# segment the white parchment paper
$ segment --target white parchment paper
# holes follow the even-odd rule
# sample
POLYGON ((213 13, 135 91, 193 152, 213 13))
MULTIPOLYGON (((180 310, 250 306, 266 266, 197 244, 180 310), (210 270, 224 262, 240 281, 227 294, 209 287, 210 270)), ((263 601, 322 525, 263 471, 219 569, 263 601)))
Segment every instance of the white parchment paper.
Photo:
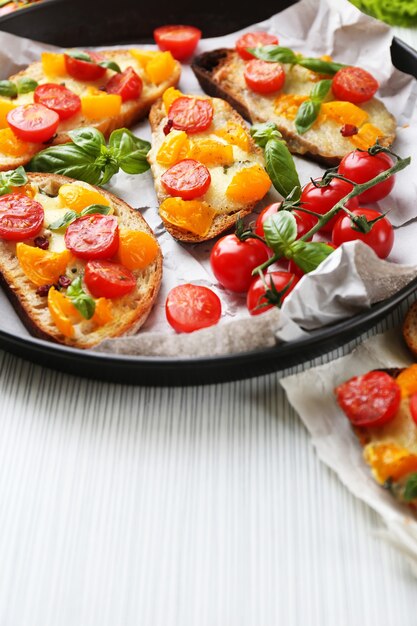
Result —
MULTIPOLYGON (((416 276, 417 248, 414 244, 417 188, 414 163, 417 159, 417 81, 395 69, 391 64, 389 48, 393 36, 389 27, 362 14, 346 0, 303 0, 297 4, 250 29, 270 31, 278 36, 281 44, 313 56, 330 54, 338 61, 360 65, 373 73, 380 82, 379 96, 398 120, 397 140, 394 147, 398 153, 415 157, 412 166, 398 175, 394 191, 380 203, 379 208, 390 213, 390 220, 398 227, 396 241, 389 259, 405 266, 400 268, 387 263, 379 264, 371 251, 360 253, 357 244, 347 246, 333 255, 312 275, 304 277, 284 305, 283 314, 273 316, 277 321, 276 330, 281 340, 290 340, 305 334, 301 327, 309 330, 336 321, 365 309, 388 296, 416 276), (371 265, 374 273, 371 280, 363 278, 371 265)), ((165 320, 164 304, 167 294, 174 285, 187 282, 205 285, 214 289, 221 299, 223 312, 219 326, 202 333, 199 353, 212 354, 214 345, 219 346, 222 324, 232 327, 223 332, 233 333, 233 326, 244 319, 256 329, 260 322, 250 319, 245 304, 245 296, 230 294, 216 283, 208 263, 212 242, 195 245, 179 244, 165 231, 159 218, 151 173, 147 172, 139 177, 118 173, 108 186, 109 190, 140 210, 158 237, 164 256, 164 279, 157 303, 140 334, 128 341, 131 354, 160 354, 164 344, 169 355, 175 349, 188 351, 193 342, 186 338, 171 339, 171 348, 164 339, 175 334, 165 320), (144 339, 143 335, 148 332, 150 336, 144 339)), ((52 47, 0 32, 0 78, 5 78, 39 58, 41 51, 52 47)), ((4 295, 0 293, 1 320, 0 328, 14 333, 27 334, 4 295)), ((322 174, 321 166, 296 157, 296 163, 302 184, 322 174)), ((202 40, 197 52, 228 46, 233 47, 239 32, 227 36, 202 40)), ((184 93, 202 93, 189 65, 185 63, 179 86, 184 93)), ((98 350, 126 352, 126 341, 119 339, 105 342, 98 350)), ((248 346, 243 335, 240 343, 224 341, 224 352, 246 350, 248 346)), ((149 124, 146 120, 132 128, 136 134, 146 139, 151 137, 149 124)), ((267 204, 278 199, 278 194, 272 190, 258 208, 258 212, 267 204)), ((261 339, 258 348, 264 345, 261 339)))

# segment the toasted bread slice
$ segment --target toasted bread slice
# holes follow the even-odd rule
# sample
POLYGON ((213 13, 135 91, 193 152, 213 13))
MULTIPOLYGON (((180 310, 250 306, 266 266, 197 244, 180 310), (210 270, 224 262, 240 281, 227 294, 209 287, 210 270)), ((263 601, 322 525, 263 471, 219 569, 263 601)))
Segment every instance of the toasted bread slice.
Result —
MULTIPOLYGON (((162 253, 156 243, 156 255, 152 262, 143 269, 132 270, 136 280, 136 287, 128 294, 108 301, 111 312, 111 319, 102 325, 86 319, 80 316, 73 320, 73 335, 69 337, 62 333, 55 324, 48 307, 48 295, 39 295, 37 286, 22 269, 16 254, 16 242, 0 239, 0 278, 6 292, 23 322, 33 335, 78 348, 91 348, 105 339, 122 335, 135 333, 144 323, 150 312, 157 296, 162 278, 162 253)), ((44 207, 45 217, 44 227, 39 234, 50 238, 50 251, 66 250, 63 235, 54 235, 46 226, 70 209, 63 207, 57 197, 60 187, 65 184, 72 184, 99 192, 108 202, 119 222, 119 228, 136 231, 142 231, 153 237, 153 233, 140 213, 109 192, 63 176, 44 174, 28 174, 35 200, 40 202, 44 207)), ((64 275, 71 279, 78 276, 83 276, 86 261, 71 255, 64 275)), ((33 245, 33 238, 24 242, 29 245, 33 245)), ((84 290, 88 293, 87 288, 83 285, 84 290)))
MULTIPOLYGON (((211 140, 216 141, 221 146, 230 145, 233 152, 233 163, 225 166, 219 165, 207 165, 211 178, 210 186, 207 192, 197 200, 208 204, 214 211, 214 216, 208 230, 203 233, 198 233, 187 230, 186 225, 179 225, 168 220, 160 208, 160 215, 168 232, 176 239, 185 242, 196 243, 214 238, 234 225, 238 219, 250 214, 260 198, 255 201, 244 202, 233 200, 227 197, 226 191, 235 174, 243 169, 255 166, 260 167, 268 181, 267 188, 261 196, 265 195, 270 185, 269 178, 264 170, 264 163, 262 151, 258 148, 250 135, 243 119, 226 101, 218 98, 207 98, 199 95, 197 99, 208 100, 212 103, 214 111, 212 125, 204 132, 195 133, 189 136, 190 145, 197 145, 200 141, 211 140), (238 128, 243 137, 245 150, 216 134, 218 130, 222 135, 222 130, 228 128, 228 124, 238 128)), ((168 121, 168 115, 166 106, 162 99, 153 105, 149 118, 152 130, 152 147, 148 155, 148 159, 153 173, 155 187, 159 202, 162 203, 170 197, 161 183, 161 176, 169 167, 158 162, 158 153, 161 147, 170 136, 177 131, 171 130, 169 134, 165 136, 164 129, 168 121)))
POLYGON ((417 300, 410 308, 407 313, 404 320, 403 327, 402 331, 405 342, 412 353, 417 358, 417 300))
MULTIPOLYGON (((210 95, 225 98, 245 118, 252 123, 274 121, 286 141, 289 149, 294 154, 307 157, 330 166, 337 165, 346 154, 357 147, 363 148, 367 138, 361 139, 357 136, 343 137, 340 131, 344 120, 336 120, 327 115, 321 115, 313 126, 308 131, 301 135, 297 133, 294 121, 301 98, 309 95, 314 85, 321 77, 317 74, 300 66, 283 65, 287 76, 283 87, 280 91, 265 95, 256 93, 247 87, 244 77, 245 63, 235 51, 230 49, 220 49, 204 53, 195 58, 192 68, 203 90, 210 95)), ((380 144, 391 145, 395 138, 396 121, 380 100, 373 98, 358 106, 363 112, 360 127, 366 124, 372 135, 377 134, 380 144)), ((331 93, 325 101, 335 101, 334 97, 331 93)))
MULTIPOLYGON (((142 92, 139 98, 122 102, 120 114, 110 117, 92 117, 86 118, 81 112, 65 120, 61 120, 56 135, 48 145, 62 144, 70 141, 68 132, 74 129, 90 126, 95 127, 108 137, 113 130, 124 127, 128 127, 147 116, 152 105, 163 93, 169 86, 174 86, 178 83, 181 72, 181 66, 179 62, 172 60, 172 71, 167 78, 157 83, 153 83, 148 76, 145 63, 141 64, 137 58, 128 49, 102 51, 100 53, 106 61, 114 61, 119 65, 122 71, 131 66, 142 80, 143 86, 142 92)), ((116 74, 111 70, 107 70, 103 78, 92 82, 76 80, 68 75, 57 76, 53 77, 46 76, 41 62, 35 62, 17 74, 9 78, 14 81, 24 78, 32 78, 40 84, 49 83, 56 83, 63 84, 69 89, 81 97, 88 94, 93 90, 102 90, 111 77, 116 74)), ((2 152, 0 147, 0 171, 12 169, 25 164, 39 151, 45 148, 45 144, 28 143, 26 151, 18 156, 14 156, 2 152)), ((19 96, 10 102, 16 106, 33 103, 33 92, 19 96)))

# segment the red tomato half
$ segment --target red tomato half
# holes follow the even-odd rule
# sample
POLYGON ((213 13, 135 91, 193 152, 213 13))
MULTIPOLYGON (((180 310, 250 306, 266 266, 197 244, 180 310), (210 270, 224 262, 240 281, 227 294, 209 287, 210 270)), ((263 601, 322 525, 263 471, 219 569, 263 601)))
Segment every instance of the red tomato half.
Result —
POLYGON ((103 57, 97 53, 88 51, 87 53, 91 59, 91 62, 77 59, 69 55, 65 54, 65 63, 68 74, 77 80, 84 81, 94 81, 103 77, 108 69, 99 65, 99 64, 103 59, 103 57))
POLYGON ((166 316, 169 323, 177 332, 192 332, 196 330, 214 325, 218 322, 221 316, 221 302, 219 298, 213 291, 206 287, 190 284, 184 284, 173 288, 169 293, 166 302, 166 316))
POLYGON ((136 73, 132 67, 129 67, 120 73, 117 73, 110 79, 105 88, 107 93, 120 95, 123 102, 139 98, 142 92, 143 84, 140 76, 136 73))
MULTIPOLYGON (((393 165, 393 161, 390 156, 385 153, 380 153, 374 156, 365 151, 355 150, 345 155, 338 168, 338 173, 351 180, 356 183, 364 183, 369 181, 381 173, 389 169, 393 165)), ((390 193, 394 186, 395 180, 395 176, 391 176, 386 180, 378 184, 357 196, 358 202, 376 202, 384 198, 390 193)))
POLYGON ((385 372, 377 371, 372 371, 364 375, 355 377, 340 385, 335 390, 336 398, 338 403, 353 425, 359 427, 374 427, 381 426, 392 420, 398 410, 401 400, 401 389, 395 380, 385 372))
POLYGON ((285 293, 280 297, 279 307, 300 280, 294 274, 283 271, 274 271, 262 277, 258 277, 254 279, 249 288, 247 295, 247 308, 252 316, 260 314, 277 305, 269 302, 267 297, 265 297, 266 291, 265 282, 269 290, 272 283, 278 292, 282 291, 289 285, 285 293))
MULTIPOLYGON (((374 224, 370 232, 366 234, 354 229, 349 215, 344 215, 338 220, 333 229, 332 238, 333 243, 338 246, 348 241, 361 240, 372 248, 379 257, 383 259, 388 256, 393 246, 394 240, 394 233, 392 225, 385 216, 374 224)), ((355 215, 364 215, 369 222, 381 215, 378 211, 366 208, 360 208, 351 212, 355 215)))
POLYGON ((272 63, 257 59, 253 59, 247 63, 244 72, 245 81, 248 87, 253 91, 257 93, 266 94, 279 90, 283 87, 285 80, 285 72, 282 66, 278 63, 272 63))
POLYGON ((77 257, 89 260, 92 259, 107 259, 113 256, 117 252, 119 241, 119 237, 118 222, 116 217, 109 215, 94 214, 84 216, 79 218, 69 225, 65 234, 65 243, 67 248, 77 257))
POLYGON ((179 162, 165 171, 161 177, 161 181, 166 191, 173 196, 178 196, 185 200, 190 200, 204 195, 210 186, 211 178, 209 171, 205 165, 192 159, 186 159, 179 162))
MULTIPOLYGON (((353 189, 352 185, 340 179, 334 178, 330 183, 324 187, 317 186, 312 182, 308 183, 303 189, 300 198, 303 208, 322 215, 331 210, 338 201, 349 193, 353 189)), ((334 225, 340 217, 340 211, 320 230, 323 232, 331 232, 334 225)), ((346 203, 346 207, 350 210, 358 209, 359 203, 355 196, 346 203)), ((321 178, 316 181, 320 182, 321 178)))
POLYGON ((18 106, 7 113, 7 121, 14 134, 20 139, 27 142, 42 143, 46 142, 54 136, 58 127, 60 119, 58 114, 42 104, 27 104, 29 105, 18 106))
POLYGON ((87 263, 85 268, 84 279, 87 286, 91 294, 95 297, 116 298, 121 297, 131 292, 136 287, 136 279, 134 275, 131 271, 120 264, 104 260, 92 260, 87 263))
POLYGON ((81 100, 79 96, 61 84, 47 83, 37 86, 34 92, 34 99, 35 103, 39 103, 54 111, 59 115, 60 119, 67 119, 78 113, 81 109, 81 100))
POLYGON ((278 45, 279 42, 277 37, 266 32, 248 32, 243 35, 237 40, 236 45, 236 49, 241 58, 245 60, 249 60, 254 58, 253 54, 247 51, 247 48, 254 48, 267 45, 278 45))
POLYGON ((214 111, 211 101, 199 98, 185 96, 177 98, 171 105, 168 114, 168 119, 172 121, 172 127, 177 130, 182 130, 188 133, 197 133, 202 132, 208 129, 212 122, 214 111))
MULTIPOLYGON (((313 228, 318 219, 300 210, 294 210, 293 213, 297 223, 297 240, 303 236, 313 228)), ((259 236, 264 237, 264 230, 263 225, 267 218, 277 213, 282 203, 274 203, 264 208, 256 220, 255 231, 259 236)))
POLYGON ((228 290, 238 293, 245 292, 248 290, 253 279, 252 272, 255 268, 269 259, 272 253, 268 247, 259 240, 250 238, 245 241, 241 241, 233 234, 220 238, 213 246, 210 257, 210 262, 213 273, 220 284, 228 290))
POLYGON ((346 67, 339 70, 334 76, 332 82, 332 90, 337 100, 344 100, 355 104, 359 104, 370 100, 374 95, 378 89, 379 85, 375 78, 369 72, 358 67, 346 67))
POLYGON ((36 236, 43 226, 44 218, 44 211, 42 205, 27 196, 18 194, 8 194, 0 197, 0 237, 7 240, 20 241, 36 236))
POLYGON ((192 26, 180 25, 165 25, 154 30, 154 38, 161 51, 170 51, 174 58, 180 61, 185 60, 193 54, 202 34, 198 28, 192 26))

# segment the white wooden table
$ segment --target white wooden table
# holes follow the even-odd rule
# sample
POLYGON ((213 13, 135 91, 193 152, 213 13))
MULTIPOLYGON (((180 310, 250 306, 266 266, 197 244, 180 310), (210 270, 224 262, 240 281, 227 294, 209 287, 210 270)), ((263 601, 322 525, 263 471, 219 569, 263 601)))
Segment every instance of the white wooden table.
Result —
MULTIPOLYGON (((416 623, 415 610, 416 584, 401 556, 373 534, 381 526, 377 515, 352 497, 333 474, 315 456, 306 431, 288 405, 276 374, 236 383, 185 389, 156 389, 102 384, 46 370, 0 352, 0 626, 339 626, 386 626, 416 623)), ((417 31, 394 29, 397 35, 417 48, 417 31)), ((371 332, 376 332, 399 320, 399 311, 371 332)), ((318 360, 334 359, 351 345, 318 360)))

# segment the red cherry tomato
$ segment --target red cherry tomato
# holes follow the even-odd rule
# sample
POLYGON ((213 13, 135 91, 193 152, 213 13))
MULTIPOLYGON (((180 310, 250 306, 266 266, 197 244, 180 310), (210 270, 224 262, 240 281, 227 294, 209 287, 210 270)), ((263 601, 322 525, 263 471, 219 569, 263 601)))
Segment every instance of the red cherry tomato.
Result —
POLYGON ((247 308, 252 316, 260 314, 277 305, 281 306, 282 303, 300 280, 295 275, 284 271, 274 271, 262 277, 259 276, 252 281, 247 294, 247 308), (279 303, 270 303, 266 294, 266 289, 270 289, 273 284, 278 292, 286 290, 282 295, 279 303), (264 286, 266 282, 267 287, 264 286))
POLYGON ((101 55, 97 53, 88 51, 87 53, 91 60, 91 62, 75 58, 69 55, 65 54, 65 62, 67 73, 77 80, 84 81, 94 81, 103 77, 108 69, 98 64, 104 59, 101 55))
POLYGON ((188 133, 197 133, 202 132, 208 129, 212 122, 214 111, 211 101, 206 99, 184 96, 174 100, 169 109, 168 115, 168 119, 172 121, 172 127, 177 130, 182 130, 188 133))
POLYGON ((117 73, 110 79, 105 88, 107 93, 120 95, 123 102, 139 98, 142 92, 143 84, 140 76, 136 73, 132 67, 129 67, 120 73, 117 73))
POLYGON ((218 322, 221 316, 221 302, 218 296, 210 289, 206 287, 190 284, 184 284, 173 288, 168 295, 165 306, 167 319, 170 325, 178 332, 192 332, 196 330, 214 325, 218 322))
POLYGON ((161 51, 170 51, 174 58, 180 61, 185 60, 193 54, 202 34, 198 28, 192 26, 180 25, 166 25, 158 28, 154 30, 154 38, 161 51))
POLYGON ((205 165, 192 159, 186 159, 179 162, 165 171, 161 177, 161 181, 166 191, 173 196, 178 196, 185 200, 190 200, 204 195, 210 186, 211 178, 209 171, 205 165))
POLYGON ((246 64, 244 72, 245 81, 248 87, 253 91, 257 93, 266 94, 280 90, 283 86, 285 82, 285 72, 282 66, 278 63, 272 63, 257 59, 253 59, 246 64))
POLYGON ((278 45, 279 42, 277 37, 266 32, 248 32, 243 35, 237 40, 236 45, 236 49, 241 58, 245 60, 249 60, 254 58, 254 55, 247 51, 247 48, 254 48, 267 45, 278 45))
POLYGON ((213 246, 210 257, 210 262, 213 273, 220 284, 228 290, 238 293, 245 292, 248 290, 253 279, 252 272, 255 268, 269 259, 271 255, 269 248, 259 240, 251 238, 241 242, 236 235, 232 234, 220 238, 213 246))
MULTIPOLYGON (((305 235, 316 224, 317 220, 316 218, 300 210, 294 210, 293 213, 297 223, 297 239, 305 235)), ((274 203, 264 208, 257 218, 255 226, 255 233, 264 238, 264 230, 263 225, 267 218, 277 213, 282 203, 274 203)))
POLYGON ((381 371, 372 371, 364 375, 355 377, 338 386, 335 390, 336 398, 338 403, 353 425, 359 427, 376 427, 384 425, 393 419, 399 407, 401 400, 401 390, 396 381, 386 373, 381 371))
MULTIPOLYGON (((394 240, 394 230, 389 220, 385 217, 374 223, 371 230, 366 234, 354 229, 349 216, 345 215, 338 220, 333 229, 332 236, 332 241, 337 247, 348 241, 360 240, 370 246, 381 259, 387 258, 393 246, 394 240)), ((351 212, 355 215, 360 215, 365 216, 368 222, 382 215, 377 211, 366 208, 360 208, 351 212)))
POLYGON ((113 256, 117 252, 119 241, 119 237, 118 222, 116 217, 109 215, 94 214, 84 216, 79 218, 69 225, 65 234, 65 243, 67 248, 77 257, 89 260, 102 259, 107 259, 113 256))
POLYGON ((27 196, 19 194, 14 193, 0 196, 0 238, 15 241, 21 241, 36 236, 43 226, 44 218, 44 211, 42 205, 27 196))
POLYGON ((131 292, 136 286, 136 279, 133 273, 123 265, 109 261, 103 260, 92 260, 87 262, 85 267, 84 280, 89 291, 95 297, 116 298, 121 297, 131 292))
MULTIPOLYGON (((305 272, 291 259, 288 263, 288 272, 295 274, 298 278, 300 278, 305 275, 305 272)), ((336 249, 336 247, 333 243, 327 242, 326 243, 326 244, 334 249, 336 249)))
MULTIPOLYGON (((381 173, 389 169, 393 165, 393 161, 390 156, 385 153, 380 153, 374 156, 364 151, 356 150, 347 154, 342 160, 338 168, 337 172, 356 183, 364 183, 369 181, 381 173)), ((386 180, 372 187, 358 196, 357 197, 360 203, 376 202, 384 198, 390 193, 394 186, 395 180, 395 176, 391 176, 386 180)))
MULTIPOLYGON (((300 198, 303 208, 322 215, 331 210, 338 201, 349 193, 354 186, 340 179, 334 178, 330 183, 324 187, 317 186, 312 182, 308 183, 303 189, 300 198)), ((323 227, 319 230, 323 232, 331 232, 334 225, 340 217, 340 211, 323 227)), ((346 206, 349 210, 353 210, 359 207, 358 199, 355 197, 347 201, 346 206)), ((318 178, 316 182, 322 181, 318 178)))
POLYGON ((346 67, 339 70, 334 76, 332 82, 332 91, 337 100, 344 100, 355 104, 359 104, 370 100, 374 95, 378 89, 379 85, 375 78, 369 72, 358 67, 346 67))
POLYGON ((416 424, 417 424, 417 393, 414 393, 410 398, 410 411, 413 419, 416 424))
POLYGON ((70 118, 81 110, 81 100, 79 96, 61 84, 48 83, 37 86, 34 92, 34 99, 35 103, 39 103, 56 112, 62 120, 70 118))
POLYGON ((19 106, 11 110, 7 114, 7 121, 14 134, 20 139, 24 141, 38 143, 48 142, 55 134, 60 120, 59 115, 55 112, 41 104, 29 104, 27 105, 19 106))

